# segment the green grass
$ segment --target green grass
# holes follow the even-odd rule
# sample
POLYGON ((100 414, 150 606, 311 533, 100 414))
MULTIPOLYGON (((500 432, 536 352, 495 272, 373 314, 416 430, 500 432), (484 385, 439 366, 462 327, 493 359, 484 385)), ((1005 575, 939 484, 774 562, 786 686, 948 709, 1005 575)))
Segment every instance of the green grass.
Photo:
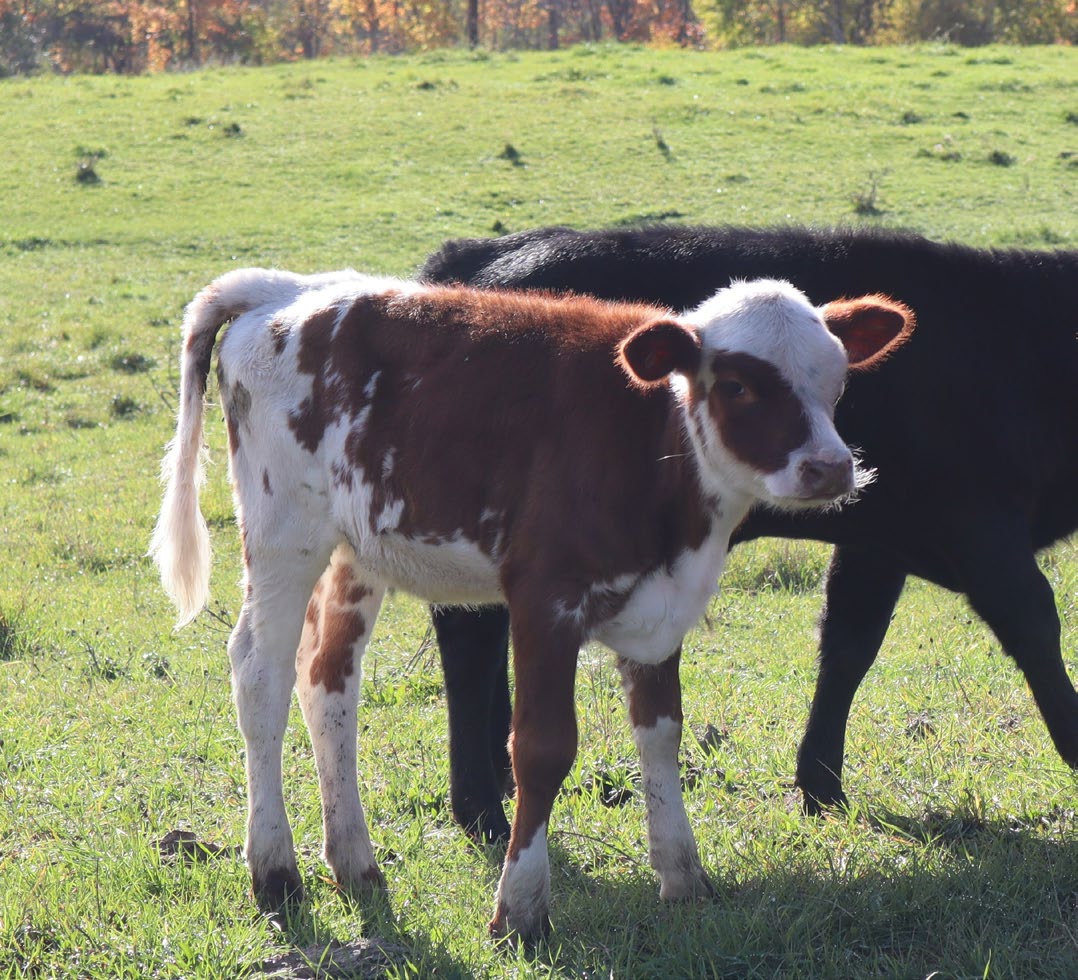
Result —
MULTIPOLYGON (((1078 977, 1078 855, 1074 780, 1055 755, 1019 674, 959 599, 913 581, 851 716, 845 786, 859 807, 851 817, 809 822, 799 816, 790 774, 815 675, 813 633, 826 548, 773 541, 740 548, 709 615, 685 645, 686 767, 690 816, 720 895, 713 904, 663 907, 646 861, 642 803, 633 790, 635 760, 615 674, 601 650, 585 651, 578 683, 582 751, 553 819, 553 942, 533 958, 496 952, 484 934, 498 872, 498 856, 470 847, 448 819, 445 705, 422 605, 400 595, 389 601, 365 667, 361 777, 370 824, 392 892, 389 907, 349 908, 325 881, 313 764, 297 713, 286 749, 287 791, 310 900, 296 920, 278 929, 256 915, 242 862, 228 854, 195 863, 160 857, 156 842, 177 828, 224 847, 241 842, 245 812, 242 748, 231 708, 224 643, 238 604, 239 557, 217 418, 208 431, 215 462, 203 502, 216 542, 213 613, 179 634, 145 553, 159 498, 157 464, 172 427, 181 308, 212 277, 241 263, 406 274, 446 238, 559 222, 590 227, 662 218, 685 222, 817 222, 905 227, 978 245, 1077 246, 1078 56, 1066 49, 771 49, 702 54, 608 47, 519 56, 434 55, 137 78, 45 78, 0 81, 7 150, 0 164, 0 514, 7 560, 0 576, 0 977, 237 977, 278 952, 373 936, 393 944, 399 976, 554 977, 1078 977), (596 785, 626 789, 624 806, 606 806, 596 785), (710 724, 721 735, 710 749, 698 740, 710 724)), ((1073 542, 1046 556, 1072 663, 1078 602, 1078 553, 1073 542)))

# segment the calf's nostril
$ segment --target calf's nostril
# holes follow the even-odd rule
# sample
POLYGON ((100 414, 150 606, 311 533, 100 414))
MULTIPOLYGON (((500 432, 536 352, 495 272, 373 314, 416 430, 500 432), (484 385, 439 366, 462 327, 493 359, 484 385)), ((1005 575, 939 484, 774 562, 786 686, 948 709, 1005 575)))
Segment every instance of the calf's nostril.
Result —
POLYGON ((808 459, 801 462, 799 469, 799 474, 806 496, 840 496, 854 489, 854 475, 852 459, 833 460, 823 459, 808 459))

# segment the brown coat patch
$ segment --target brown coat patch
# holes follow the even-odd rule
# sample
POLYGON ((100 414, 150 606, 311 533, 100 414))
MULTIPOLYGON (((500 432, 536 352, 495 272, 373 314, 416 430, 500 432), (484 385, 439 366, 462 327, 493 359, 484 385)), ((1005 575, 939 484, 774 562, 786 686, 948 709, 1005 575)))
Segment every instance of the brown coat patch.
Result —
POLYGON ((329 595, 324 595, 316 588, 308 605, 307 622, 311 625, 313 642, 317 652, 311 662, 309 677, 312 686, 322 685, 327 692, 344 693, 347 678, 355 671, 356 643, 366 634, 366 623, 358 608, 360 601, 372 594, 371 590, 355 582, 349 565, 337 565, 334 570, 329 595))
MULTIPOLYGON (((709 503, 703 501, 674 395, 664 386, 645 392, 633 386, 616 360, 618 343, 639 325, 669 314, 649 306, 600 304, 588 297, 558 302, 534 295, 431 289, 413 295, 390 292, 358 298, 342 314, 330 309, 310 318, 300 333, 298 368, 312 377, 312 391, 289 416, 299 444, 313 453, 330 425, 344 418, 364 418, 345 436, 345 458, 330 462, 333 485, 350 491, 361 480, 371 491, 370 525, 395 501, 403 504, 394 532, 429 544, 464 537, 502 565, 507 589, 523 576, 556 584, 551 598, 575 607, 595 578, 668 566, 685 547, 697 548, 710 528, 709 503)), ((609 604, 599 602, 594 612, 609 614, 609 604)))

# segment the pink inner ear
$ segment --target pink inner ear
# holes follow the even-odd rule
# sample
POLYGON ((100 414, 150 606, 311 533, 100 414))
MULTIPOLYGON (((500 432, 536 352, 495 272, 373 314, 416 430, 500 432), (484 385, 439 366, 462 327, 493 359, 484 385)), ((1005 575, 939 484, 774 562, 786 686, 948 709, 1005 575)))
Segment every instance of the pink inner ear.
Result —
POLYGON ((849 361, 854 364, 867 360, 880 352, 900 332, 902 321, 898 320, 899 328, 894 330, 893 323, 874 321, 862 321, 843 334, 841 338, 847 351, 849 361))
POLYGON ((851 300, 840 300, 826 305, 822 311, 827 327, 843 342, 851 367, 864 367, 879 362, 904 343, 913 329, 915 318, 911 310, 902 304, 883 296, 869 296, 851 300))
POLYGON ((646 386, 659 383, 673 372, 690 373, 698 367, 700 355, 699 340, 694 333, 676 321, 659 320, 639 328, 624 341, 620 349, 620 358, 624 368, 635 381, 646 386))
POLYGON ((673 349, 669 342, 662 338, 657 338, 647 353, 644 365, 650 377, 662 377, 669 373, 673 360, 673 349))

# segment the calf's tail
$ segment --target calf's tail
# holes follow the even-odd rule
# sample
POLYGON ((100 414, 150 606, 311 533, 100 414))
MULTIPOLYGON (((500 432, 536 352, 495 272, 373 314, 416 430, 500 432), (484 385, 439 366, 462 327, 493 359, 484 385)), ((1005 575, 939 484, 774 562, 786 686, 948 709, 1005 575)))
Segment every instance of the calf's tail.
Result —
POLYGON ((208 598, 211 560, 209 532, 199 504, 199 492, 204 476, 203 420, 205 396, 212 354, 219 333, 226 323, 250 310, 295 295, 303 286, 301 278, 289 273, 257 269, 243 269, 226 274, 201 291, 186 309, 183 330, 180 394, 176 434, 168 446, 162 465, 162 479, 167 486, 149 550, 159 569, 163 587, 178 608, 178 626, 189 623, 203 608, 208 598))

